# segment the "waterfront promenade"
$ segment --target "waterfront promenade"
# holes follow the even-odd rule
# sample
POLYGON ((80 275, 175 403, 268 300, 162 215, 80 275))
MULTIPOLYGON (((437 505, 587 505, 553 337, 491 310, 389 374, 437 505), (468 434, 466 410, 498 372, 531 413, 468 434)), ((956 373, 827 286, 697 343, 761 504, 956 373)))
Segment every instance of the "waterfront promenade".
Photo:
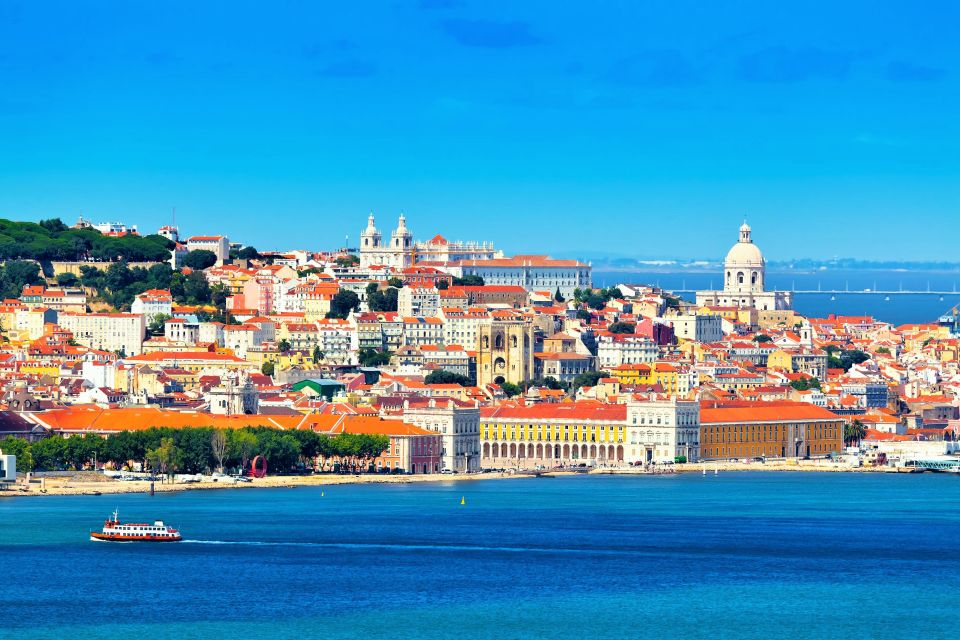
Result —
MULTIPOLYGON (((799 460, 789 459, 760 462, 716 461, 648 467, 625 467, 597 468, 579 472, 571 470, 544 470, 536 474, 510 469, 500 472, 447 475, 440 474, 396 475, 370 474, 331 474, 276 476, 254 479, 250 482, 212 481, 207 477, 199 482, 154 482, 154 491, 158 493, 198 490, 315 487, 356 484, 405 484, 431 482, 470 482, 487 480, 526 479, 541 477, 584 476, 633 476, 679 474, 713 474, 735 472, 816 472, 839 473, 917 473, 915 469, 886 466, 855 466, 827 460, 799 460)), ((42 484, 37 478, 27 488, 23 482, 16 489, 0 490, 0 497, 95 495, 100 494, 145 494, 150 492, 150 481, 120 481, 89 472, 84 472, 71 476, 46 478, 42 484)))

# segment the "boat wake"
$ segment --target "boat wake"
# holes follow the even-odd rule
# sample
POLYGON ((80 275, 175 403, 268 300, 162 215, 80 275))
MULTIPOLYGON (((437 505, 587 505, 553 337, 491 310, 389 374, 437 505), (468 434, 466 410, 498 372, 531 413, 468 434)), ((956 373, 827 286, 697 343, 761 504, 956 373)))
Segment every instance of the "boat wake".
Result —
POLYGON ((637 550, 629 549, 559 548, 466 545, 452 544, 377 543, 304 542, 278 541, 235 541, 213 540, 195 540, 185 539, 182 543, 191 544, 246 546, 307 547, 337 549, 371 549, 449 551, 523 553, 566 554, 575 554, 580 555, 586 552, 597 555, 614 555, 643 553, 637 550))

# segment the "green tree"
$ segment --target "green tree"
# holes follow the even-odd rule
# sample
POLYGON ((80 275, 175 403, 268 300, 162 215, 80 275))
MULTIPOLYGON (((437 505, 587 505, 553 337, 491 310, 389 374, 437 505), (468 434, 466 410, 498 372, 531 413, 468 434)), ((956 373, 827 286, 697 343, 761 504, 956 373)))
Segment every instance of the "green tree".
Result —
POLYGON ((171 476, 179 470, 183 462, 183 456, 182 451, 176 446, 173 437, 163 437, 159 446, 148 451, 146 455, 147 460, 152 468, 162 474, 171 476))
POLYGON ((275 372, 275 363, 267 361, 262 364, 261 368, 261 372, 265 375, 269 376, 273 376, 275 372))
POLYGON ((438 291, 446 290, 448 289, 450 285, 448 281, 446 280, 438 280, 436 283, 436 287, 438 291))
POLYGON ((33 471, 35 468, 30 444, 27 440, 12 436, 8 436, 0 441, 0 449, 6 455, 12 455, 16 457, 16 463, 17 471, 25 473, 33 471))
POLYGON ((213 266, 217 263, 218 259, 215 253, 212 251, 201 249, 191 251, 184 256, 181 261, 181 266, 190 268, 196 270, 203 270, 213 266))
POLYGON ((558 302, 565 302, 565 298, 562 295, 559 287, 558 286, 554 295, 554 300, 558 302))
POLYGON ((390 277, 387 282, 388 286, 398 289, 403 288, 404 284, 403 280, 397 277, 390 277))
POLYGON ((516 384, 506 381, 499 385, 504 394, 509 397, 513 397, 518 395, 522 392, 522 388, 516 384))
POLYGON ((351 312, 359 309, 360 303, 359 295, 349 290, 341 290, 332 297, 330 310, 326 315, 327 318, 341 319, 346 319, 351 312))
POLYGON ((186 278, 183 285, 183 290, 184 296, 189 303, 196 304, 202 304, 210 302, 210 288, 207 279, 201 271, 192 271, 186 278))
POLYGON ((385 366, 389 364, 392 354, 388 351, 380 351, 368 348, 362 348, 358 353, 358 359, 361 366, 366 367, 374 367, 385 366))
POLYGON ((764 343, 772 342, 772 338, 770 336, 763 334, 758 334, 754 336, 754 341, 759 344, 764 343))
POLYGON ((609 373, 602 371, 587 371, 576 376, 573 381, 572 385, 573 391, 583 386, 590 387, 595 386, 601 378, 608 377, 609 373))
POLYGON ((277 344, 278 350, 282 353, 288 353, 291 349, 291 345, 287 339, 281 339, 277 344))
POLYGON ((844 430, 844 440, 847 445, 850 446, 855 443, 859 444, 859 443, 866 435, 866 429, 863 423, 858 418, 846 423, 844 430))
POLYGON ((578 309, 575 314, 575 318, 589 322, 592 318, 591 314, 588 310, 582 309, 578 309))
POLYGON ((166 314, 157 314, 152 317, 150 322, 147 326, 148 335, 155 336, 163 335, 165 332, 165 322, 173 317, 166 314))
POLYGON ((318 345, 314 347, 312 354, 312 360, 314 364, 317 364, 323 360, 325 356, 323 352, 318 345))
POLYGON ((257 453, 258 439, 251 431, 245 429, 229 431, 227 451, 228 453, 228 458, 238 463, 241 468, 246 470, 250 459, 257 453))
POLYGON ((453 277, 453 286, 484 286, 485 284, 484 280, 481 276, 473 275, 467 275, 460 278, 453 277))
POLYGON ((633 334, 635 331, 635 324, 627 322, 614 322, 609 326, 607 330, 611 333, 618 334, 633 334))
POLYGON ((58 285, 64 287, 77 287, 80 283, 79 277, 74 274, 69 272, 63 272, 57 275, 56 280, 58 285))
POLYGON ((468 377, 463 375, 440 369, 430 372, 424 379, 425 384, 457 384, 464 387, 473 386, 474 382, 468 377))

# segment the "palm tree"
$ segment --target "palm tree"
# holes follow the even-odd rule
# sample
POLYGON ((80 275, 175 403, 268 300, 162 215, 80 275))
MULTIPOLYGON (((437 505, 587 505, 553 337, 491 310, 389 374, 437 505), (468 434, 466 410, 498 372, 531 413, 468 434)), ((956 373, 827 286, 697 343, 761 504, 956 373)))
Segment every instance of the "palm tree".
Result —
POLYGON ((866 429, 863 423, 858 419, 854 419, 854 420, 846 424, 844 430, 844 440, 847 445, 855 442, 859 445, 860 441, 866 436, 866 429))

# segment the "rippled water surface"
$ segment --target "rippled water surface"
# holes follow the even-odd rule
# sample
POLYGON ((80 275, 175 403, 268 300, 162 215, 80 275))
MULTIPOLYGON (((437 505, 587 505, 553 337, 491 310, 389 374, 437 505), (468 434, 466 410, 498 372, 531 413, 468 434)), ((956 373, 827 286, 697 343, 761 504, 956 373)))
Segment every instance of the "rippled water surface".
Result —
POLYGON ((960 530, 960 478, 941 475, 732 473, 665 477, 585 477, 327 487, 290 489, 195 491, 174 494, 0 499, 0 572, 6 586, 0 598, 0 637, 285 638, 629 638, 643 636, 701 638, 954 637, 957 631, 956 594, 960 592, 960 562, 955 551, 960 530), (181 529, 187 541, 177 544, 116 544, 88 542, 88 534, 117 506, 123 520, 161 518, 181 529))

